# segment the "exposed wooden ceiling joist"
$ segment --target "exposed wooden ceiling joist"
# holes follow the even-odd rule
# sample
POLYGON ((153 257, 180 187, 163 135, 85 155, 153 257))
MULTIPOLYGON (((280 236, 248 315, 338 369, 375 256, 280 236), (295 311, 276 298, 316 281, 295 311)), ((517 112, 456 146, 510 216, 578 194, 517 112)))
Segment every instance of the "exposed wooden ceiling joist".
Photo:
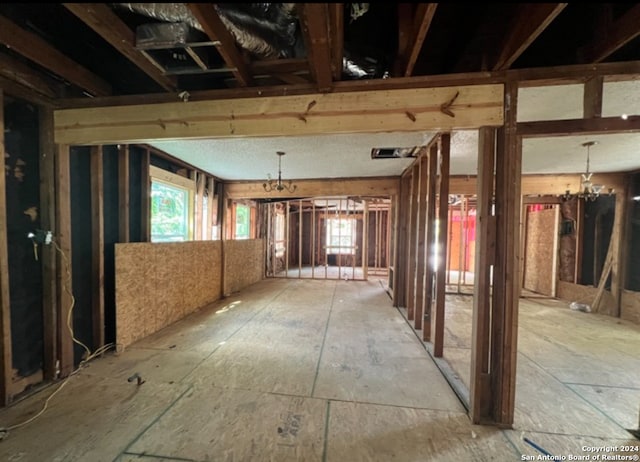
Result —
POLYGON ((506 33, 505 40, 495 63, 492 68, 494 70, 503 70, 508 69, 516 60, 535 40, 563 10, 569 3, 527 3, 520 5, 517 14, 511 22, 509 29, 506 33))
POLYGON ((65 7, 116 49, 147 74, 163 88, 169 91, 175 91, 177 87, 177 81, 175 77, 167 76, 147 59, 135 46, 135 33, 117 16, 113 10, 103 3, 63 3, 65 7))
POLYGON ((407 54, 407 63, 404 72, 404 76, 407 77, 411 76, 428 31, 436 11, 438 3, 419 3, 417 11, 415 16, 412 36, 408 43, 410 47, 407 54))
POLYGON ((631 133, 636 132, 640 132, 640 116, 630 116, 625 119, 617 117, 574 119, 547 121, 521 122, 517 124, 517 135, 527 138, 562 136, 569 136, 585 134, 631 133))
POLYGON ((39 65, 95 96, 106 96, 111 94, 111 86, 105 81, 51 46, 44 40, 35 34, 23 29, 5 17, 0 15, 0 42, 39 65))
POLYGON ((331 48, 332 70, 333 80, 336 81, 341 80, 342 75, 344 47, 344 3, 329 3, 330 26, 331 48))
POLYGON ((37 71, 28 65, 9 55, 4 53, 0 53, 0 74, 8 79, 12 80, 42 95, 52 98, 56 98, 61 97, 62 93, 61 85, 53 79, 37 71))
POLYGON ((239 49, 237 48, 235 40, 220 18, 212 3, 187 3, 187 6, 200 24, 210 40, 219 42, 217 49, 228 67, 232 70, 233 74, 239 85, 245 87, 252 84, 253 80, 249 72, 249 69, 239 49))
POLYGON ((601 37, 594 39, 594 41, 583 47, 580 51, 583 57, 583 62, 588 63, 599 63, 608 57, 627 43, 640 35, 640 5, 636 5, 629 10, 622 16, 612 23, 608 29, 606 37, 601 37))
POLYGON ((46 107, 55 107, 56 104, 56 100, 43 95, 30 88, 19 83, 12 79, 6 78, 0 75, 0 93, 5 93, 14 97, 20 98, 33 103, 40 104, 46 107))
POLYGON ((327 3, 297 3, 298 12, 302 33, 306 47, 307 55, 312 75, 316 81, 319 92, 325 92, 331 90, 332 86, 332 81, 331 58, 329 44, 328 26, 329 22, 329 8, 327 3))

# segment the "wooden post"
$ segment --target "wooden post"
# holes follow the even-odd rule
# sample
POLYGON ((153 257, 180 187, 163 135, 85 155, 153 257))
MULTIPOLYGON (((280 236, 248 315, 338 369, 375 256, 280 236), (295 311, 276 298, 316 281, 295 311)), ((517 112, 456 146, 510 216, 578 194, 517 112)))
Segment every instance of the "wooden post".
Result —
POLYGON ((613 230, 611 235, 612 245, 611 287, 611 291, 615 304, 614 312, 609 314, 616 317, 620 317, 622 300, 622 291, 625 283, 624 274, 624 265, 625 255, 628 255, 625 250, 627 241, 626 236, 628 216, 628 211, 632 203, 632 199, 629 192, 631 188, 630 177, 628 174, 625 179, 625 187, 623 191, 618 191, 615 198, 615 206, 613 230))
POLYGON ((203 240, 203 207, 204 197, 205 181, 205 177, 203 173, 194 171, 195 180, 196 180, 195 220, 194 239, 197 240, 203 240))
POLYGON ((416 267, 417 241, 418 228, 417 221, 419 212, 418 199, 419 177, 419 168, 417 164, 412 168, 411 185, 410 219, 409 228, 409 241, 407 247, 407 319, 413 322, 415 314, 415 303, 416 267))
POLYGON ((494 422, 501 426, 512 427, 515 405, 517 348, 518 311, 520 290, 519 269, 520 232, 521 189, 522 138, 516 134, 516 113, 518 90, 517 82, 509 81, 505 93, 505 126, 499 130, 498 147, 496 154, 496 190, 495 199, 496 221, 496 262, 494 275, 492 315, 492 349, 491 353, 492 375, 492 387, 494 399, 494 422))
POLYGON ((0 157, 2 160, 3 171, 0 177, 0 312, 0 333, 2 337, 0 344, 1 352, 0 371, 1 375, 0 380, 0 401, 5 406, 10 402, 10 389, 12 374, 12 347, 9 278, 8 255, 6 191, 6 180, 4 172, 5 160, 4 119, 4 94, 0 88, 0 157))
POLYGON ((208 177, 207 184, 207 208, 205 236, 203 237, 207 240, 211 240, 212 238, 213 215, 214 205, 214 199, 215 183, 213 177, 208 177))
POLYGON ((54 235, 55 244, 58 248, 57 272, 58 276, 58 342, 59 363, 61 377, 67 377, 74 369, 74 359, 73 342, 68 323, 73 323, 73 319, 69 319, 73 299, 71 245, 71 216, 70 193, 70 150, 68 145, 58 145, 56 160, 56 175, 58 180, 56 197, 57 209, 56 221, 57 231, 54 235))
POLYGON ((290 247, 290 205, 289 201, 285 201, 286 213, 286 228, 285 237, 286 241, 285 254, 285 277, 288 278, 289 276, 289 269, 290 247))
POLYGON ((439 228, 437 244, 438 266, 437 264, 435 295, 436 299, 434 331, 434 357, 442 357, 443 353, 445 309, 446 279, 446 265, 448 226, 449 169, 450 157, 450 133, 441 134, 439 146, 440 170, 439 193, 439 228))
POLYGON ((141 233, 140 240, 143 242, 151 242, 151 237, 150 214, 151 208, 150 204, 151 200, 151 187, 149 170, 150 164, 150 153, 148 149, 145 149, 141 157, 141 175, 140 179, 141 183, 141 233))
POLYGON ((414 326, 417 331, 423 329, 424 309, 425 281, 425 272, 428 259, 428 246, 425 242, 426 235, 427 205, 427 189, 429 178, 429 156, 422 155, 417 166, 417 170, 419 173, 418 208, 419 208, 417 225, 418 229, 416 259, 417 259, 416 272, 416 284, 415 319, 414 326))
POLYGON ((298 211, 298 278, 302 278, 302 244, 303 228, 302 205, 302 201, 303 200, 299 199, 298 204, 299 204, 298 211))
MULTIPOLYGON (((129 160, 129 145, 118 145, 118 191, 119 213, 119 237, 118 242, 123 243, 130 242, 130 194, 129 181, 130 177, 129 160)), ((145 183, 142 183, 143 191, 145 183)), ((92 164, 92 170, 94 168, 92 164)))
POLYGON ((315 200, 312 200, 312 206, 311 227, 311 231, 312 235, 311 236, 312 245, 311 258, 311 276, 313 280, 315 277, 316 252, 317 247, 316 236, 316 219, 315 204, 315 200))
MULTIPOLYGON (((43 293, 43 340, 44 344, 43 371, 45 381, 56 379, 57 341, 57 315, 56 278, 56 251, 53 245, 41 246, 43 293)), ((39 111, 40 129, 40 224, 43 230, 48 231, 55 229, 55 146, 53 138, 53 112, 51 108, 40 107, 39 111)), ((0 273, 4 272, 0 268, 0 273)))
POLYGON ((94 350, 104 345, 105 339, 104 264, 104 219, 103 178, 103 146, 92 146, 90 155, 91 181, 91 216, 92 238, 92 306, 93 336, 94 350))
POLYGON ((582 199, 576 198, 576 227, 575 231, 576 237, 575 253, 576 257, 575 261, 574 280, 574 284, 579 284, 582 279, 582 261, 584 233, 584 202, 582 199))
POLYGON ((396 307, 406 306, 407 284, 406 277, 407 242, 409 233, 408 228, 409 191, 410 178, 403 176, 400 181, 400 191, 397 197, 398 206, 397 207, 397 215, 395 219, 396 236, 395 241, 396 250, 394 253, 394 297, 393 302, 396 307))
POLYGON ((362 247, 362 259, 363 277, 366 281, 368 278, 368 252, 369 248, 368 244, 369 238, 368 232, 369 224, 369 201, 365 199, 364 201, 363 216, 363 224, 362 247))
POLYGON ((492 212, 495 154, 495 128, 481 127, 479 133, 476 221, 475 275, 474 288, 472 330, 470 402, 470 417, 474 424, 488 423, 492 422, 492 400, 490 354, 491 284, 491 271, 495 256, 495 222, 492 212))
POLYGON ((424 289, 425 293, 424 309, 423 338, 424 341, 430 342, 432 337, 432 314, 433 298, 434 278, 435 274, 434 267, 433 255, 435 248, 435 233, 436 231, 435 222, 437 167, 438 153, 438 145, 435 143, 430 146, 428 157, 428 174, 426 210, 426 260, 425 283, 424 289))

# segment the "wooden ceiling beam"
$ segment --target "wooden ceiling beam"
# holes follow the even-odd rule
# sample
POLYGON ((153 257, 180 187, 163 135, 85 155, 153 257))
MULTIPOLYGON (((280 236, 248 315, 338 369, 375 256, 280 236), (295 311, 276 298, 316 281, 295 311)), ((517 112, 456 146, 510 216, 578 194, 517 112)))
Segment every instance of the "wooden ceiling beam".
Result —
POLYGON ((330 31, 329 35, 331 42, 331 50, 332 72, 333 80, 337 81, 341 80, 342 75, 344 51, 344 3, 329 3, 330 31))
POLYGON ((56 103, 56 100, 43 95, 35 91, 31 88, 21 84, 14 80, 4 77, 0 74, 0 93, 4 92, 5 96, 9 95, 15 97, 20 98, 35 104, 39 104, 48 107, 55 107, 56 103))
POLYGON ((612 23, 607 31, 607 35, 601 39, 597 39, 580 49, 579 54, 583 56, 583 63, 598 63, 604 60, 626 44, 640 35, 640 3, 631 8, 623 15, 612 23))
POLYGON ((636 133, 640 131, 640 116, 628 116, 625 120, 621 117, 592 118, 580 119, 572 119, 549 121, 521 122, 517 124, 517 135, 527 138, 565 136, 588 134, 636 133))
POLYGON ((249 68, 236 44, 235 40, 221 19, 212 3, 187 3, 188 8, 200 24, 210 40, 219 42, 217 49, 228 67, 230 68, 239 85, 245 87, 253 83, 249 68))
POLYGON ((28 59, 86 91, 94 96, 106 96, 112 93, 110 85, 105 81, 84 67, 74 61, 50 45, 44 40, 35 34, 23 29, 5 17, 0 15, 0 42, 28 59))
POLYGON ((492 68, 495 71, 509 69, 519 56, 523 53, 566 7, 569 3, 528 3, 521 4, 516 15, 511 22, 510 27, 505 36, 506 37, 497 59, 492 68))
POLYGON ((331 45, 329 39, 329 8, 327 3, 297 3, 299 19, 307 53, 307 58, 309 62, 311 73, 317 85, 318 91, 323 92, 329 92, 332 88, 332 74, 331 45))
POLYGON ((419 3, 414 22, 413 29, 412 38, 409 42, 409 48, 407 55, 407 63, 403 75, 407 77, 411 76, 420 52, 436 11, 438 3, 419 3))
POLYGON ((106 41, 149 76, 163 88, 168 91, 177 91, 177 78, 166 75, 145 57, 135 46, 135 34, 117 15, 106 3, 62 3, 66 8, 106 41))
POLYGON ((19 60, 5 53, 0 53, 0 75, 6 78, 14 81, 36 92, 49 98, 59 98, 63 96, 62 89, 62 84, 58 82, 19 60))

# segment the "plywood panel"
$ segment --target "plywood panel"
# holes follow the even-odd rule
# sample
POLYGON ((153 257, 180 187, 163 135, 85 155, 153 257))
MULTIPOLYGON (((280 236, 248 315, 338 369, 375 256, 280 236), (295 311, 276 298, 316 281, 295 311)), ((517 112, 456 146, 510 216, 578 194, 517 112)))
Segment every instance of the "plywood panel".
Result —
POLYGON ((264 242, 261 238, 251 240, 228 240, 223 242, 224 248, 225 261, 224 276, 224 294, 230 294, 236 292, 262 279, 264 272, 264 242))
POLYGON ((221 241, 196 241, 180 243, 138 243, 116 244, 116 331, 117 343, 122 348, 171 324, 197 309, 218 299, 220 294, 221 278, 221 241))
POLYGON ((621 303, 621 318, 630 321, 640 324, 640 293, 625 290, 622 292, 621 303))
POLYGON ((543 209, 545 210, 530 211, 527 215, 527 225, 524 280, 524 288, 544 295, 553 296, 555 256, 556 242, 557 214, 556 209, 543 209))

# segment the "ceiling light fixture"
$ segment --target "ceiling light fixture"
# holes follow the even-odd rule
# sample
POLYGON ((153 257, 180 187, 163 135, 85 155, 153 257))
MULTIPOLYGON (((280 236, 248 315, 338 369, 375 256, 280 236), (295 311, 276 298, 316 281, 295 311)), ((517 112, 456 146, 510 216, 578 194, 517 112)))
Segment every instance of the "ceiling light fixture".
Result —
POLYGON ((297 189, 297 185, 293 185, 290 179, 285 185, 282 181, 281 172, 281 161, 282 157, 286 153, 282 151, 277 151, 278 159, 278 177, 277 181, 274 181, 269 173, 267 182, 263 183, 263 187, 266 192, 270 192, 275 191, 281 192, 285 190, 292 193, 297 189))
MULTIPOLYGON (((564 200, 568 200, 575 196, 579 198, 583 198, 590 201, 595 201, 599 196, 604 187, 602 184, 594 184, 592 181, 593 172, 590 172, 590 147, 599 143, 596 141, 589 141, 582 143, 582 146, 587 148, 586 170, 585 173, 581 174, 581 189, 579 193, 572 195, 568 189, 562 197, 564 200)), ((614 191, 610 188, 609 192, 610 194, 614 191)))

